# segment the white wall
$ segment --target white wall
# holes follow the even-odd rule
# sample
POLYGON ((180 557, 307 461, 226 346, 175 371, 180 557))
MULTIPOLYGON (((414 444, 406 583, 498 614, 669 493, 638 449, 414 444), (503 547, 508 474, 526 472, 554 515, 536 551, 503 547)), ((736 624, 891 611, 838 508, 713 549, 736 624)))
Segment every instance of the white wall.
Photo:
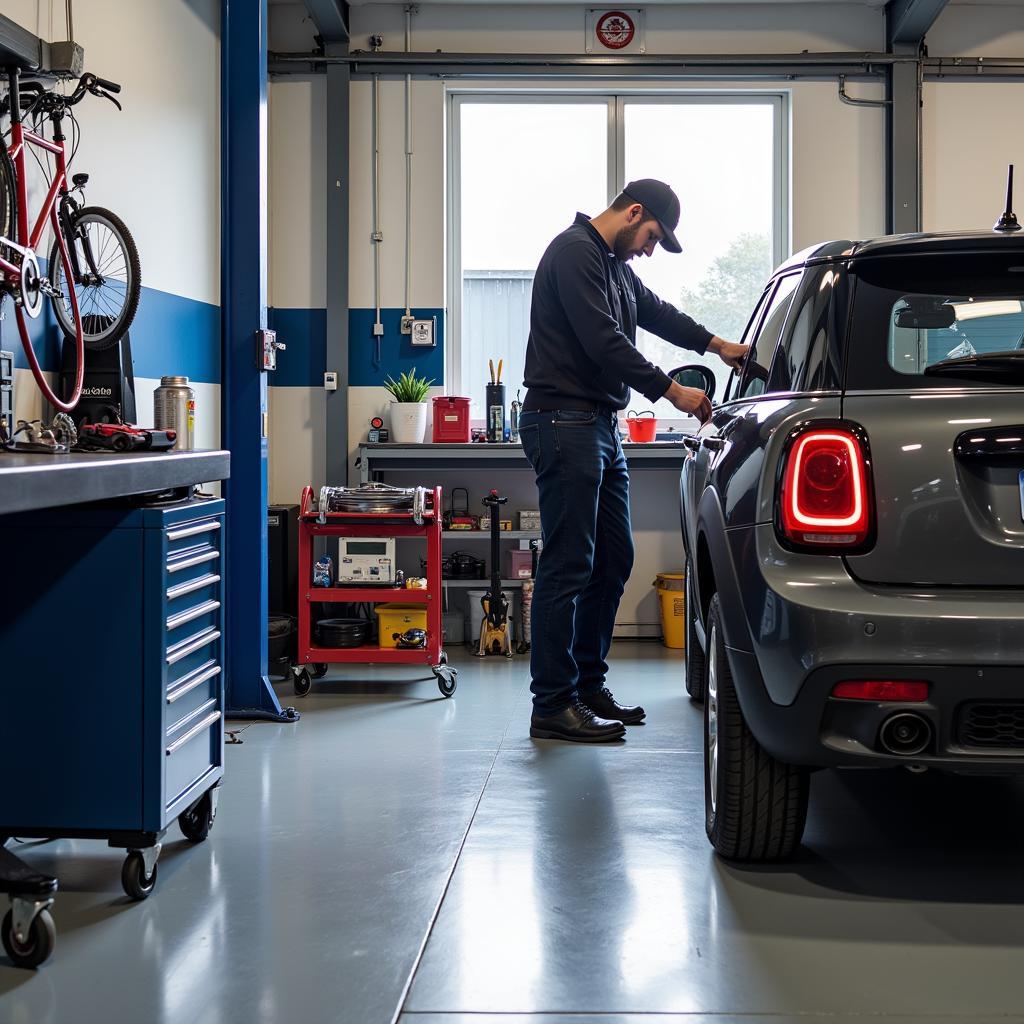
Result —
MULTIPOLYGON (((791 251, 826 239, 871 237, 884 231, 884 117, 881 108, 856 108, 839 103, 835 82, 781 82, 763 86, 790 94, 792 162, 791 251)), ((1024 162, 1015 131, 1021 86, 944 84, 925 87, 924 208, 926 228, 990 224, 995 220, 1006 164, 1012 158, 1024 162)), ((884 20, 879 6, 864 4, 691 5, 646 7, 647 52, 726 52, 873 51, 884 49, 884 20)), ((457 52, 584 52, 584 8, 559 6, 443 5, 422 5, 413 22, 413 50, 457 52)), ((423 78, 414 82, 414 198, 413 305, 445 306, 444 219, 445 197, 445 83, 423 78)), ((674 491, 659 474, 637 474, 635 488, 637 564, 620 616, 622 622, 654 622, 657 612, 649 586, 655 572, 679 567, 674 491)), ((403 305, 404 167, 403 81, 382 79, 382 306, 403 305)), ((351 111, 350 300, 354 307, 373 305, 371 228, 371 88, 369 82, 353 82, 351 111)), ((944 12, 929 38, 930 53, 1016 55, 1024 51, 1024 25, 1019 4, 996 6, 952 5, 944 12)), ((323 239, 314 229, 323 219, 322 198, 305 194, 310 172, 290 157, 275 166, 279 179, 271 191, 289 193, 304 213, 310 211, 313 266, 304 285, 294 270, 303 267, 304 255, 276 271, 277 281, 297 280, 273 290, 275 304, 315 303, 323 239)), ((280 78, 273 84, 271 147, 296 145, 314 125, 311 142, 314 161, 324 160, 315 128, 321 98, 310 84, 280 78)), ((385 51, 403 48, 405 21, 401 5, 370 5, 352 8, 353 48, 367 48, 370 33, 383 34, 385 51)), ((322 441, 302 435, 300 412, 287 418, 287 437, 272 429, 272 457, 299 463, 304 474, 322 466, 322 441)), ((386 409, 386 395, 376 388, 353 388, 350 393, 350 435, 354 443, 364 435, 368 416, 386 409)), ((881 86, 850 82, 849 93, 862 98, 882 98, 881 86)), ((274 229, 274 242, 287 238, 276 258, 285 259, 302 239, 274 229)), ((295 50, 305 48, 309 26, 291 21, 295 50)), ((298 410, 317 406, 323 395, 289 398, 298 410)), ((511 82, 512 87, 566 87, 565 84, 511 82)), ((297 482, 285 473, 274 478, 292 489, 297 482)), ((625 82, 583 87, 623 90, 625 82)), ((277 500, 296 500, 294 489, 277 500)))
MULTIPOLYGON (((218 0, 75 0, 74 9, 75 38, 85 49, 85 69, 122 84, 122 112, 103 100, 89 96, 75 109, 82 128, 82 141, 71 171, 88 171, 87 203, 110 207, 126 222, 140 250, 143 288, 220 306, 220 5, 218 0)), ((4 13, 28 29, 49 39, 65 38, 64 5, 42 0, 3 0, 4 13)), ((219 385, 197 381, 197 444, 208 447, 220 445, 219 385)), ((16 380, 18 415, 28 419, 41 414, 41 402, 29 372, 18 370, 16 380)), ((159 380, 136 377, 140 420, 151 414, 151 395, 159 380)), ((4 332, 4 345, 19 345, 11 316, 4 332)), ((133 331, 132 338, 136 359, 148 340, 133 331)))

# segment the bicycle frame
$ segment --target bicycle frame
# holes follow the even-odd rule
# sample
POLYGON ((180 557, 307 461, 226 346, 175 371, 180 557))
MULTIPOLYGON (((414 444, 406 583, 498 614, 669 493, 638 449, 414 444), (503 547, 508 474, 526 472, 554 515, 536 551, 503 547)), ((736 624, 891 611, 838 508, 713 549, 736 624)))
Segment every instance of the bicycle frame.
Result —
MULTIPOLYGON (((66 238, 58 214, 57 201, 68 194, 64 137, 57 122, 53 142, 25 129, 22 123, 17 69, 8 69, 11 103, 11 146, 9 150, 15 169, 17 196, 17 241, 0 237, 0 244, 24 253, 37 250, 47 223, 51 225, 60 250, 64 274, 76 326, 76 382, 68 402, 60 399, 45 380, 29 336, 25 311, 21 304, 16 304, 16 317, 23 347, 34 377, 48 402, 60 411, 69 412, 74 408, 80 398, 84 374, 84 340, 74 276, 66 238), (26 149, 29 144, 55 155, 57 170, 30 236, 28 225, 26 170, 26 149)), ((0 269, 10 282, 20 288, 22 268, 0 255, 0 269)))

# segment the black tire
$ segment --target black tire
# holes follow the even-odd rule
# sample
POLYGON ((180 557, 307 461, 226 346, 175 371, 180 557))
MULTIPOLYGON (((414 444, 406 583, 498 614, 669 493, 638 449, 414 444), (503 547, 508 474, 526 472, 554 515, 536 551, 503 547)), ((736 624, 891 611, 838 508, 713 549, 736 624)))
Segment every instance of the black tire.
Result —
POLYGON ((437 674, 437 682, 440 693, 446 698, 453 696, 457 688, 457 675, 453 672, 450 674, 437 674))
POLYGON ((698 637, 696 627, 698 607, 692 581, 692 562, 687 558, 685 570, 686 649, 685 654, 685 688, 692 701, 699 704, 704 698, 706 656, 698 637))
POLYGON ((298 696, 305 696, 310 692, 312 681, 310 673, 305 667, 297 673, 293 672, 293 683, 294 693, 298 696))
POLYGON ((131 899, 138 901, 146 899, 154 890, 156 883, 158 871, 158 865, 154 864, 152 873, 148 878, 145 874, 145 866, 142 854, 137 851, 130 851, 123 865, 121 877, 122 885, 125 892, 131 899))
POLYGON ((807 814, 809 782, 807 769, 777 761, 761 747, 744 720, 735 689, 724 642, 720 599, 717 593, 712 600, 708 622, 708 651, 705 704, 704 757, 706 832, 717 853, 725 859, 743 862, 768 862, 790 860, 800 845, 807 814))
POLYGON ((312 675, 314 679, 320 679, 326 676, 330 666, 326 663, 315 663, 312 667, 312 675))
POLYGON ((214 821, 213 800, 209 791, 195 803, 178 816, 178 823, 185 838, 194 843, 199 843, 206 840, 213 825, 214 821))
POLYGON ((113 450, 120 452, 128 452, 132 447, 132 441, 127 435, 119 433, 114 435, 111 440, 111 446, 113 450))
MULTIPOLYGON (((100 271, 106 270, 112 279, 116 273, 119 284, 123 275, 123 289, 108 282, 103 285, 104 290, 77 284, 79 314, 82 319, 85 348, 93 350, 105 350, 117 344, 130 327, 137 311, 141 290, 141 270, 137 247, 123 221, 109 210, 97 207, 85 207, 74 213, 72 223, 76 239, 83 230, 93 236, 105 231, 105 240, 96 239, 99 252, 93 253, 100 271)), ((57 321, 66 337, 74 343, 76 333, 70 303, 54 297, 51 302, 57 321)), ((51 246, 49 272, 51 284, 65 294, 63 266, 56 237, 51 246)))
POLYGON ((53 919, 48 910, 44 909, 34 919, 25 942, 19 943, 13 931, 13 912, 9 910, 2 921, 2 942, 7 955, 15 966, 27 968, 36 968, 46 961, 52 954, 56 941, 56 929, 53 919))

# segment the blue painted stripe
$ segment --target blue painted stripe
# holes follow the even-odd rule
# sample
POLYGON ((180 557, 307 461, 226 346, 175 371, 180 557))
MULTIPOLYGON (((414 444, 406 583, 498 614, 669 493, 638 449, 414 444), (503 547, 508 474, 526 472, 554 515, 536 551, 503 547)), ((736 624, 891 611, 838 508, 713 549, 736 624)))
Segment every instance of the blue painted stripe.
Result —
MULTIPOLYGON (((376 346, 372 330, 375 317, 375 309, 358 308, 349 310, 349 383, 353 386, 383 386, 386 377, 398 375, 411 369, 440 385, 444 382, 444 311, 440 308, 420 308, 412 311, 419 318, 437 317, 436 346, 426 349, 412 346, 409 336, 401 334, 400 323, 404 308, 383 309, 381 317, 385 332, 381 339, 381 360, 379 366, 375 364, 376 346)), ((278 370, 269 377, 271 386, 321 387, 326 366, 326 309, 273 308, 268 311, 270 324, 287 349, 278 356, 278 370)))
POLYGON ((277 370, 269 374, 268 381, 271 386, 297 387, 322 387, 326 355, 326 310, 322 308, 305 309, 299 308, 269 308, 268 313, 269 326, 276 331, 278 341, 286 346, 285 351, 278 353, 277 370))
MULTIPOLYGON (((193 382, 220 383, 220 307, 215 305, 144 287, 142 291, 138 312, 130 330, 134 369, 136 376, 155 378, 171 374, 188 376, 193 382)), ((40 364, 45 371, 58 372, 60 359, 59 341, 62 337, 48 302, 40 319, 29 321, 29 333, 40 364)), ((13 310, 8 303, 6 317, 0 324, 0 346, 14 352, 16 368, 28 368, 13 310)))

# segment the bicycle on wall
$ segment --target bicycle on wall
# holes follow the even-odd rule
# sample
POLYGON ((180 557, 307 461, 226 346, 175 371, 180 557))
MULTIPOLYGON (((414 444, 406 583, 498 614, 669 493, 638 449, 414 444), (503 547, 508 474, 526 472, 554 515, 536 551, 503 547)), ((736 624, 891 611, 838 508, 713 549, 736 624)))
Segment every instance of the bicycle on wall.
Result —
POLYGON ((107 209, 82 205, 88 174, 73 174, 69 189, 68 168, 77 151, 80 133, 73 109, 88 93, 109 100, 122 109, 112 94, 120 93, 120 85, 85 73, 69 96, 45 89, 39 82, 22 82, 19 67, 1 69, 10 90, 0 102, 0 118, 10 115, 10 128, 0 139, 0 302, 6 294, 12 297, 22 345, 35 380, 47 401, 63 413, 74 409, 82 393, 85 349, 100 350, 115 346, 129 328, 137 310, 140 293, 140 264, 137 248, 123 221, 107 209), (75 384, 66 400, 58 397, 43 375, 29 332, 28 321, 39 318, 48 299, 64 338, 76 346, 75 384), (29 229, 27 155, 31 151, 49 188, 30 233, 29 229), (46 274, 40 268, 40 249, 47 227, 53 231, 46 274), (66 157, 64 126, 66 119, 73 125, 71 159, 66 157), (46 120, 52 122, 52 141, 44 136, 46 120))

